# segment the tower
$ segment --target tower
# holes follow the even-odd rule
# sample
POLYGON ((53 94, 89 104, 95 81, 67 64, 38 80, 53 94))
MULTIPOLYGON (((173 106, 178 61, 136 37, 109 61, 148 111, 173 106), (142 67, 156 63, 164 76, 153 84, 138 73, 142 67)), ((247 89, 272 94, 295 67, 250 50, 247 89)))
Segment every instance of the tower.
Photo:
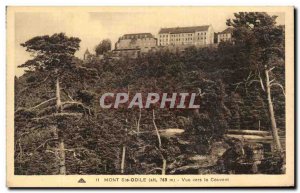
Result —
POLYGON ((89 58, 90 60, 91 54, 87 48, 83 56, 83 60, 88 60, 89 58))

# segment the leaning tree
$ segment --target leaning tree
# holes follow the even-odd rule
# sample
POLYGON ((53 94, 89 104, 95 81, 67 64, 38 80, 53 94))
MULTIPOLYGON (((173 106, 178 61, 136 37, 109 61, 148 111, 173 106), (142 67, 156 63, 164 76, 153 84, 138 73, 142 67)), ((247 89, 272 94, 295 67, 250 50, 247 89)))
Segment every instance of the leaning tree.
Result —
POLYGON ((64 135, 67 131, 68 126, 75 120, 83 117, 83 115, 91 115, 92 111, 87 105, 73 97, 77 91, 85 88, 85 80, 97 76, 97 72, 93 69, 89 69, 79 65, 80 62, 74 55, 79 48, 80 39, 75 37, 67 37, 64 33, 60 33, 50 36, 37 36, 21 44, 33 58, 27 61, 18 67, 25 68, 26 73, 31 75, 29 77, 30 81, 24 85, 24 88, 18 93, 20 96, 31 92, 35 89, 44 96, 33 99, 29 103, 16 105, 15 117, 25 117, 27 122, 25 126, 32 126, 36 128, 38 124, 40 127, 53 129, 55 134, 52 138, 48 139, 40 146, 35 149, 36 150, 51 141, 55 141, 55 147, 53 152, 58 159, 59 170, 59 174, 66 175, 66 168, 65 139, 64 135))
POLYGON ((235 84, 238 86, 241 85, 249 86, 253 83, 257 82, 261 86, 262 90, 265 94, 265 98, 268 104, 268 111, 272 134, 278 151, 282 151, 277 128, 273 104, 271 94, 271 88, 276 86, 280 88, 285 96, 284 87, 284 36, 284 27, 276 24, 276 20, 277 16, 271 16, 263 12, 240 12, 234 14, 235 18, 227 20, 227 25, 233 27, 233 41, 236 46, 240 48, 239 55, 242 55, 246 56, 244 61, 238 67, 240 73, 245 75, 242 81, 235 84))

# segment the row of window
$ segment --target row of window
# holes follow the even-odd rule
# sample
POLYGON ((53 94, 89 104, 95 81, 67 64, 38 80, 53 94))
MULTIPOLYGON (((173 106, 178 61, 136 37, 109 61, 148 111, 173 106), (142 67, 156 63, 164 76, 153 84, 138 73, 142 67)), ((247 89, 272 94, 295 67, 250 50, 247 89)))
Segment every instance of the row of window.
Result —
MULTIPOLYGON (((175 39, 171 38, 170 41, 185 41, 194 40, 194 38, 182 38, 184 39, 179 38, 175 39)), ((195 39, 197 40, 206 40, 206 37, 199 37, 197 38, 195 39)), ((166 39, 167 40, 164 39, 160 39, 160 42, 164 42, 168 40, 166 39)))
POLYGON ((137 38, 135 39, 147 38, 150 36, 148 35, 127 35, 123 36, 124 38, 125 39, 132 39, 137 38))
POLYGON ((182 41, 186 40, 184 41, 193 40, 193 38, 187 38, 183 39, 185 38, 181 39, 180 38, 178 39, 171 39, 171 41, 180 41, 184 40, 182 41))
MULTIPOLYGON (((181 45, 179 44, 184 45, 190 45, 195 43, 189 42, 178 42, 172 43, 168 44, 170 43, 163 43, 165 42, 158 44, 162 46, 169 45, 181 45)), ((196 42, 195 45, 206 45, 206 42, 196 42)))
POLYGON ((230 41, 232 39, 230 38, 220 38, 219 41, 230 41))
POLYGON ((149 47, 156 45, 156 43, 143 43, 141 44, 128 44, 130 45, 126 44, 125 45, 123 44, 119 44, 118 47, 121 48, 133 47, 138 46, 144 47, 147 46, 151 46, 149 47))
POLYGON ((145 42, 146 41, 148 41, 155 42, 156 40, 152 38, 148 38, 136 39, 130 39, 122 38, 120 40, 135 41, 133 40, 137 41, 137 40, 145 42))
POLYGON ((206 32, 198 32, 198 36, 201 35, 206 35, 206 32))
MULTIPOLYGON (((183 33, 179 34, 172 34, 169 36, 174 37, 187 36, 191 36, 195 35, 192 33, 189 34, 183 33)), ((198 35, 198 36, 201 35, 206 35, 206 32, 199 32, 195 34, 198 35)), ((162 34, 161 36, 160 34, 160 38, 162 38, 166 37, 166 38, 170 35, 166 34, 162 34)))
MULTIPOLYGON (((179 39, 188 40, 193 40, 193 38, 196 38, 198 40, 202 40, 207 38, 205 36, 201 36, 199 37, 195 37, 189 38, 179 37, 179 39)), ((170 39, 164 38, 166 39, 163 38, 159 40, 162 41, 170 41, 168 40, 170 39)), ((170 40, 173 41, 175 39, 171 38, 170 40)))
POLYGON ((183 34, 172 34, 171 37, 175 37, 186 36, 193 36, 193 34, 185 34, 181 33, 183 34))
POLYGON ((230 34, 219 34, 220 37, 230 37, 232 35, 230 34))

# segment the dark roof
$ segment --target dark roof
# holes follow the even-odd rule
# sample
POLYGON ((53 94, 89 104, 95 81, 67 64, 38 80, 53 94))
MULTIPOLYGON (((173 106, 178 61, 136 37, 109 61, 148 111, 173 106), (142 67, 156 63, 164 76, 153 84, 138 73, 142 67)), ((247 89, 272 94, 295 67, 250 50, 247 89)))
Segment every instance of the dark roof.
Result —
POLYGON ((136 50, 137 51, 142 49, 139 48, 124 48, 120 49, 116 49, 112 51, 127 51, 136 50))
POLYGON ((164 33, 176 34, 179 33, 192 33, 198 31, 207 31, 209 27, 209 25, 204 25, 206 26, 197 26, 187 27, 183 27, 167 28, 161 28, 159 32, 159 34, 164 33))
POLYGON ((132 36, 134 36, 134 38, 142 38, 146 35, 147 38, 154 38, 154 36, 150 33, 134 33, 132 34, 125 34, 121 37, 124 37, 122 38, 129 37, 128 39, 131 39, 132 36))
POLYGON ((227 28, 223 31, 217 34, 223 34, 232 33, 233 32, 233 28, 229 27, 227 28))
POLYGON ((89 50, 87 49, 86 48, 85 54, 90 54, 89 50))

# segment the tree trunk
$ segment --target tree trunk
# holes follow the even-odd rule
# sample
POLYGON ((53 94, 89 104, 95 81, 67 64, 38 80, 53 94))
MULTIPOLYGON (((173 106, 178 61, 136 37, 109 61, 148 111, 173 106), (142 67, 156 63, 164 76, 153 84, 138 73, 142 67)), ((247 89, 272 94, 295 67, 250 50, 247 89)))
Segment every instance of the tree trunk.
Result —
MULTIPOLYGON (((60 175, 66 175, 65 157, 65 153, 64 140, 63 138, 61 129, 58 124, 57 130, 58 128, 57 134, 58 132, 59 146, 59 159, 60 157, 59 163, 59 167, 60 175)), ((62 108, 60 95, 60 91, 59 78, 57 78, 56 83, 56 107, 57 113, 61 113, 62 112, 62 108)))
POLYGON ((124 145, 123 144, 122 153, 121 168, 121 173, 123 174, 124 173, 125 163, 126 150, 126 146, 124 145))
POLYGON ((59 78, 57 78, 56 83, 56 104, 57 112, 60 113, 62 109, 61 108, 61 104, 60 91, 59 78))
MULTIPOLYGON (((160 152, 162 147, 161 137, 158 129, 155 122, 155 113, 153 108, 153 122, 156 132, 158 139, 159 147, 160 152)), ((166 160, 162 154, 161 154, 163 162, 162 169, 162 175, 165 175, 166 171, 166 160)))
POLYGON ((266 83, 266 89, 268 104, 269 110, 269 114, 271 125, 273 138, 275 145, 276 143, 277 149, 278 151, 282 151, 282 150, 278 133, 276 123, 273 107, 273 105, 271 97, 271 91, 270 86, 269 73, 268 69, 265 69, 266 83))
POLYGON ((165 175, 166 173, 166 159, 163 159, 163 164, 162 171, 162 175, 165 175))
POLYGON ((139 136, 140 131, 140 127, 141 113, 141 108, 139 108, 139 115, 137 123, 137 136, 139 136))
POLYGON ((61 175, 65 175, 66 173, 65 158, 65 153, 64 142, 62 138, 60 138, 59 145, 59 149, 60 163, 59 161, 60 167, 60 173, 61 175))
MULTIPOLYGON (((123 174, 125 170, 125 166, 126 152, 127 135, 127 129, 126 127, 125 129, 125 140, 122 148, 122 152, 121 165, 121 174, 123 174)), ((127 118, 125 119, 126 125, 127 128, 128 119, 127 118)), ((129 96, 129 84, 128 87, 128 91, 127 95, 129 96)), ((128 113, 127 116, 128 118, 128 113)))
POLYGON ((153 108, 153 124, 155 128, 158 139, 159 147, 160 150, 162 144, 161 141, 161 139, 158 128, 157 127, 155 121, 155 113, 153 108))
POLYGON ((119 152, 121 152, 119 148, 116 152, 116 158, 113 162, 116 172, 120 172, 121 170, 120 166, 122 165, 120 163, 123 161, 119 159, 121 159, 121 154, 120 156, 121 153, 119 152))

